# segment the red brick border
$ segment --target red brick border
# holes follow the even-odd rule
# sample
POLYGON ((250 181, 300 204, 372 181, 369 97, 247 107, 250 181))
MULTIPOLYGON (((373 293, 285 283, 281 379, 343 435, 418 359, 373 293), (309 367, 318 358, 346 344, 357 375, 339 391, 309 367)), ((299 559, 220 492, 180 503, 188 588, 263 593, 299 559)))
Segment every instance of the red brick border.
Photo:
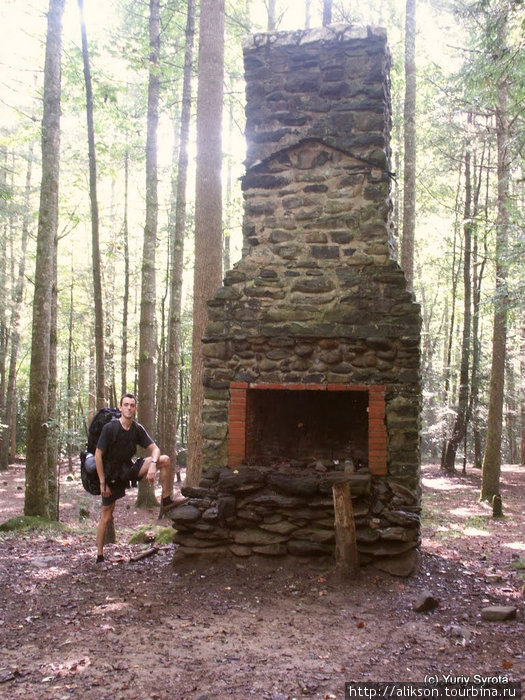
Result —
POLYGON ((246 410, 248 390, 256 389, 275 390, 312 390, 335 391, 368 391, 369 397, 369 443, 368 447, 369 467, 371 473, 378 476, 387 475, 387 447, 385 385, 359 385, 337 384, 322 385, 310 384, 292 384, 233 382, 230 385, 230 396, 228 438, 228 466, 233 469, 239 466, 245 458, 246 452, 246 410))

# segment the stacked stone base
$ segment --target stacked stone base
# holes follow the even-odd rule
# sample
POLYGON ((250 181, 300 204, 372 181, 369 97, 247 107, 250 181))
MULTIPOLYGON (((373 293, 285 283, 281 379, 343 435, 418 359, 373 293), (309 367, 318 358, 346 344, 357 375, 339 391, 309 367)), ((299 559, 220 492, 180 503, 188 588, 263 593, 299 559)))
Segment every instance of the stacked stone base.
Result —
POLYGON ((305 557, 333 557, 335 552, 334 514, 332 488, 335 481, 348 480, 350 484, 360 565, 375 564, 380 568, 395 574, 406 575, 412 572, 416 558, 416 549, 420 541, 419 495, 406 487, 385 477, 372 476, 366 468, 352 474, 317 463, 308 467, 281 465, 273 467, 242 466, 235 470, 220 467, 208 469, 198 487, 183 487, 182 492, 189 499, 187 503, 172 510, 170 514, 175 530, 174 541, 179 545, 178 556, 213 555, 231 554, 237 557, 256 555, 275 557, 290 555, 305 557))

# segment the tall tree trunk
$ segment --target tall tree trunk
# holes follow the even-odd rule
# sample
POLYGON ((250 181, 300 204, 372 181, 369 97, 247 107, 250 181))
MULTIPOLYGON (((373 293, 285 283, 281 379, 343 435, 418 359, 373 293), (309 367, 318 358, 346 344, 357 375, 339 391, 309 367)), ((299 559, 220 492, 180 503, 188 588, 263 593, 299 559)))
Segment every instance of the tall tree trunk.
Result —
MULTIPOLYGON (((160 0, 150 0, 149 35, 150 63, 148 90, 147 134, 146 147, 146 218, 144 230, 142 265, 142 284, 140 310, 139 337, 138 400, 140 421, 151 434, 155 435, 155 392, 156 372, 155 368, 156 352, 156 276, 155 272, 158 213, 158 184, 157 147, 158 116, 160 87, 159 62, 160 46, 160 0)), ((139 483, 137 507, 150 507, 156 503, 153 486, 144 480, 139 483)))
POLYGON ((59 434, 57 420, 57 399, 58 395, 57 374, 57 314, 58 310, 57 287, 57 262, 58 240, 56 235, 54 242, 54 265, 51 304, 51 319, 49 357, 48 418, 47 458, 49 493, 49 515, 52 520, 59 520, 59 505, 60 491, 58 458, 59 454, 59 434))
POLYGON ((207 319, 207 302, 220 285, 222 273, 222 191, 221 182, 222 144, 221 140, 224 58, 224 0, 203 0, 201 4, 199 43, 199 52, 197 110, 197 151, 196 174, 195 229, 195 259, 193 293, 194 302, 193 317, 191 388, 187 481, 191 486, 199 483, 202 468, 202 461, 200 427, 203 401, 203 360, 201 343, 207 319))
POLYGON ((47 435, 50 337, 51 331, 51 301, 54 267, 54 244, 58 226, 58 202, 60 147, 61 55, 62 20, 65 0, 50 0, 49 4, 44 77, 44 89, 42 131, 42 172, 38 226, 33 308, 31 357, 27 428, 25 514, 49 517, 49 492, 47 474, 47 435))
MULTIPOLYGON (((267 9, 268 7, 268 14, 267 31, 274 31, 276 28, 276 0, 268 0, 267 9)), ((221 4, 222 0, 219 0, 219 4, 221 4)), ((199 77, 200 79, 200 72, 199 77)))
MULTIPOLYGON (((7 266, 8 258, 4 253, 0 260, 0 406, 3 410, 5 403, 6 381, 6 369, 8 342, 9 335, 7 315, 8 311, 7 306, 8 295, 7 284, 7 266)), ((2 156, 2 160, 5 164, 0 171, 0 191, 5 192, 12 191, 12 183, 14 175, 14 167, 8 163, 8 156, 6 147, 2 145, 0 152, 2 156), (8 169, 11 169, 11 183, 8 185, 7 176, 8 169)), ((14 226, 13 206, 9 206, 9 213, 4 228, 2 241, 7 241, 9 236, 13 236, 14 226)))
MULTIPOLYGON (((455 334, 455 327, 457 292, 461 256, 457 254, 457 250, 458 246, 457 241, 457 225, 454 225, 454 233, 451 265, 452 283, 452 287, 450 296, 451 300, 452 308, 450 312, 450 320, 448 326, 448 338, 445 351, 444 360, 445 373, 444 374, 444 385, 441 402, 444 410, 447 414, 451 404, 451 369, 453 345, 455 334)), ((444 469, 447 430, 448 426, 443 420, 444 427, 441 460, 441 468, 444 469)), ((456 200, 458 201, 461 184, 461 176, 459 177, 456 200)), ((448 299, 445 301, 448 310, 448 299)), ((455 211, 459 211, 458 204, 455 211)))
POLYGON ((129 249, 129 236, 128 215, 129 193, 129 148, 127 148, 125 155, 125 176, 124 207, 123 234, 124 274, 124 286, 122 316, 122 336, 121 359, 121 396, 128 392, 127 383, 127 365, 128 343, 128 320, 129 298, 130 285, 129 276, 130 272, 129 249))
POLYGON ((401 251, 401 265, 405 273, 408 289, 413 290, 414 274, 414 254, 416 211, 416 74, 415 51, 416 21, 415 0, 406 0, 405 35, 405 88, 404 111, 404 161, 403 176, 404 180, 403 201, 403 229, 401 251))
POLYGON ((505 393, 504 401, 505 403, 505 423, 507 439, 507 451, 504 460, 511 464, 517 464, 519 460, 518 457, 519 452, 518 443, 517 417, 518 413, 517 408, 517 396, 516 392, 518 385, 518 378, 515 373, 513 365, 508 355, 506 359, 505 382, 509 388, 505 393))
POLYGON ((323 26, 329 25, 332 21, 332 0, 323 0, 323 15, 322 22, 323 26))
POLYGON ((178 404, 180 361, 180 344, 182 301, 182 287, 185 231, 186 225, 186 193, 188 174, 188 148, 192 100, 192 82, 195 30, 195 0, 188 0, 186 29, 184 70, 180 122, 178 160, 176 169, 177 177, 172 180, 172 198, 174 212, 170 219, 173 224, 171 254, 170 295, 168 333, 167 383, 165 421, 165 450, 172 460, 172 466, 176 466, 177 448, 178 404))
MULTIPOLYGON (((481 292, 485 266, 487 259, 487 246, 486 233, 483 239, 484 252, 480 254, 480 242, 477 228, 475 232, 473 244, 473 339, 472 374, 471 383, 472 389, 471 398, 472 427, 474 452, 473 463, 475 468, 481 470, 483 454, 482 427, 483 428, 479 405, 480 383, 481 345, 480 331, 482 307, 482 301, 481 292)), ((490 151, 487 157, 487 168, 483 167, 484 158, 480 165, 479 183, 481 188, 483 170, 486 170, 485 187, 486 192, 485 201, 487 201, 489 191, 490 165, 490 151)), ((485 204, 485 222, 488 222, 487 204, 485 204)), ((488 224, 484 229, 488 231, 488 224)))
MULTIPOLYGON (((508 111, 508 77, 503 69, 497 89, 498 95, 498 104, 496 112, 498 161, 497 173, 498 181, 498 214, 496 226, 496 282, 492 345, 492 359, 489 390, 489 401, 485 452, 483 460, 480 500, 491 500, 495 495, 499 495, 499 484, 501 468, 501 447, 502 435, 507 326, 507 269, 509 214, 508 210, 510 173, 510 133, 508 111)), ((506 44, 507 20, 501 20, 498 30, 500 50, 504 50, 506 44)))
POLYGON ((471 273, 472 211, 471 155, 468 148, 465 154, 465 198, 463 231, 464 235, 463 270, 464 305, 459 384, 458 398, 456 416, 451 436, 447 443, 442 468, 447 473, 453 473, 455 469, 455 464, 457 449, 464 438, 466 433, 469 390, 469 366, 471 347, 471 333, 472 313, 471 304, 472 296, 471 273))
POLYGON ((31 215, 31 185, 33 150, 33 142, 29 147, 25 189, 25 195, 24 212, 20 246, 21 248, 17 278, 13 294, 13 304, 11 320, 11 337, 10 342, 11 350, 9 362, 5 408, 2 419, 4 427, 0 444, 0 470, 4 470, 8 467, 12 442, 11 437, 15 432, 13 419, 16 415, 15 407, 16 397, 16 382, 18 355, 20 343, 20 317, 24 294, 26 254, 31 215))
MULTIPOLYGON (((520 388, 520 461, 521 465, 525 465, 525 392, 523 382, 520 388)), ((525 329, 522 328, 521 352, 520 356, 521 378, 525 377, 525 329)))
POLYGON ((74 273, 73 256, 71 259, 71 276, 69 306, 68 339, 67 379, 67 446, 68 468, 69 473, 73 473, 73 444, 72 440, 74 425, 74 402, 73 379, 73 336, 74 314, 74 281, 73 277, 74 273))
POLYGON ((232 167, 233 137, 234 123, 233 106, 230 102, 228 113, 227 136, 228 143, 227 148, 228 156, 225 161, 226 174, 225 193, 225 220, 223 230, 223 270, 226 271, 231 268, 231 241, 232 219, 232 213, 234 205, 232 201, 232 167))
POLYGON ((86 94, 86 110, 88 141, 89 171, 89 186, 91 210, 93 295, 95 318, 95 343, 96 379, 96 407, 99 408, 105 405, 106 398, 105 383, 105 365, 104 322, 99 235, 99 217, 97 193, 97 172, 94 125, 92 84, 86 26, 84 21, 83 0, 77 0, 80 12, 83 65, 86 94))

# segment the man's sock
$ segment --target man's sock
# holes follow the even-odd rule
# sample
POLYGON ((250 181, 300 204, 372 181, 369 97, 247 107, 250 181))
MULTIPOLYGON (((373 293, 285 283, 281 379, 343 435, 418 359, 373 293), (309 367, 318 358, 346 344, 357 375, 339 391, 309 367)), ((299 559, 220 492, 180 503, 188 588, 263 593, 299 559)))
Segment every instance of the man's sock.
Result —
POLYGON ((167 505, 172 501, 171 496, 167 496, 162 498, 162 505, 167 505))
POLYGON ((99 563, 104 562, 104 556, 102 554, 98 554, 96 559, 96 563, 99 563))

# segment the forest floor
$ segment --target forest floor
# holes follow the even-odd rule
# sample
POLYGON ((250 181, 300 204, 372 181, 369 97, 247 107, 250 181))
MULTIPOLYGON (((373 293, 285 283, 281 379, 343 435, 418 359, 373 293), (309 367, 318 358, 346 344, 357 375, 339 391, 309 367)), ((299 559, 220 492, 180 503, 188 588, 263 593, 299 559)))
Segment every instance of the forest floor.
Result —
MULTIPOLYGON (((129 544, 130 536, 144 524, 153 531, 158 525, 156 510, 136 511, 133 490, 116 507, 117 544, 106 546, 106 563, 95 566, 95 532, 100 500, 85 493, 78 480, 62 479, 61 527, 0 533, 0 697, 35 699, 223 700, 272 700, 345 698, 345 682, 422 682, 450 675, 493 677, 525 682, 525 467, 505 466, 502 472, 503 519, 493 519, 487 506, 479 503, 479 473, 471 470, 465 475, 444 476, 435 465, 423 467, 424 508, 419 569, 410 578, 397 578, 365 567, 357 580, 342 581, 327 564, 296 559, 230 559, 171 563, 175 544, 159 545, 158 553, 134 562, 151 544, 129 544), (490 604, 516 607, 517 618, 502 622, 482 621, 481 610, 490 604), (428 590, 440 605, 430 612, 415 612, 414 603, 428 590)), ((0 474, 0 523, 23 513, 24 467, 18 463, 0 474)))

